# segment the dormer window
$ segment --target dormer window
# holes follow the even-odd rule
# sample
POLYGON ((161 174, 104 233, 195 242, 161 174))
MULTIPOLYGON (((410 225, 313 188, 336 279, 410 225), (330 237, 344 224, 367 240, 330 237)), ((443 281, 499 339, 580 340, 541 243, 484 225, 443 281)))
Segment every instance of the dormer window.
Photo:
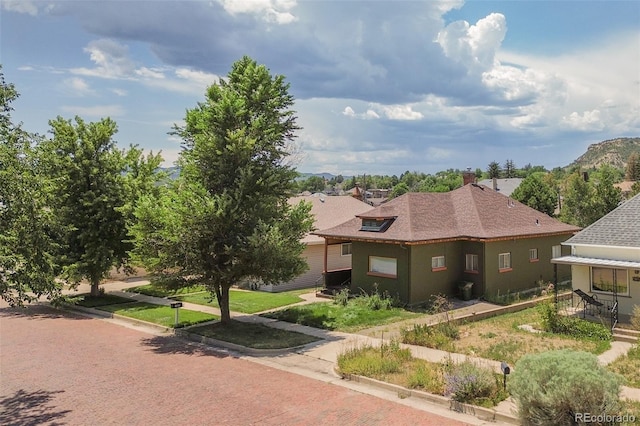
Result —
POLYGON ((360 229, 361 231, 376 232, 384 232, 391 224, 395 219, 395 217, 371 218, 366 218, 362 217, 362 225, 360 229))

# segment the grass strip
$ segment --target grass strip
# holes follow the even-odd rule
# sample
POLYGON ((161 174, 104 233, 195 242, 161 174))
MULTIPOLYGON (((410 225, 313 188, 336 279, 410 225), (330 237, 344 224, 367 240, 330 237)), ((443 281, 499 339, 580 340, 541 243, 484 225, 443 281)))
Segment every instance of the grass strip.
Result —
POLYGON ((420 314, 397 308, 373 310, 362 304, 350 302, 347 306, 324 302, 318 302, 311 304, 296 306, 277 311, 262 314, 262 316, 288 322, 300 324, 322 329, 352 332, 371 327, 388 324, 407 319, 418 317, 420 314))
MULTIPOLYGON (((272 293, 257 291, 232 290, 230 292, 229 303, 231 311, 250 314, 269 310, 289 305, 303 301, 298 295, 306 293, 310 290, 299 290, 288 292, 276 293, 272 293)), ((218 303, 209 292, 202 292, 177 296, 171 298, 186 302, 217 307, 218 303)))
POLYGON ((145 321, 173 328, 179 328, 191 325, 218 319, 220 318, 211 314, 184 309, 180 309, 179 314, 179 321, 177 327, 175 324, 175 310, 168 306, 156 305, 144 302, 137 302, 125 304, 104 306, 98 308, 98 309, 120 315, 145 321))
POLYGON ((130 299, 114 295, 108 294, 97 296, 92 296, 88 294, 84 294, 72 298, 71 301, 76 305, 89 308, 92 308, 110 305, 119 304, 130 303, 135 302, 130 299))
POLYGON ((262 324, 246 323, 233 320, 226 324, 217 323, 191 328, 188 332, 203 336, 255 349, 280 349, 296 347, 317 341, 321 339, 301 333, 283 330, 269 327, 262 324))

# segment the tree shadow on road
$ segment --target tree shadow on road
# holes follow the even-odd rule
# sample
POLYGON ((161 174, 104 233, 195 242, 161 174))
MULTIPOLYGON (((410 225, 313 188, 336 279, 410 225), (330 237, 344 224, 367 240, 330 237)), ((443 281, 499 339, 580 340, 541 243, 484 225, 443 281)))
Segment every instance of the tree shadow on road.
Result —
POLYGON ((32 304, 21 307, 14 307, 4 306, 0 307, 0 318, 6 318, 16 316, 21 316, 30 319, 38 320, 47 319, 57 319, 61 318, 70 319, 91 319, 85 316, 60 310, 49 306, 38 304, 32 304))
POLYGON ((62 419, 72 410, 57 410, 55 406, 50 403, 57 394, 65 391, 48 391, 40 390, 31 392, 21 389, 10 396, 3 397, 0 401, 0 425, 9 426, 46 424, 51 425, 61 425, 66 423, 62 419))
POLYGON ((174 336, 157 336, 150 338, 142 339, 142 345, 146 346, 155 353, 160 354, 181 354, 190 355, 211 356, 219 358, 225 358, 232 355, 224 349, 212 348, 201 343, 193 342, 174 336))

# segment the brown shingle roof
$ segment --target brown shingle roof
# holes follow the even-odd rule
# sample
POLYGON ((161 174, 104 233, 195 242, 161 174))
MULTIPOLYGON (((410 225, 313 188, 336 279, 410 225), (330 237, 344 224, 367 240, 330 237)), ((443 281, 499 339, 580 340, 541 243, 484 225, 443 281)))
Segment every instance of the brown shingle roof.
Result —
MULTIPOLYGON (((298 196, 289 198, 288 202, 292 205, 297 205, 300 201, 305 201, 312 204, 311 213, 314 217, 314 226, 317 230, 321 230, 335 226, 357 215, 372 209, 370 205, 356 199, 350 196, 327 196, 323 194, 318 193, 308 196, 298 196)), ((302 241, 307 244, 315 244, 324 243, 324 238, 311 234, 304 237, 302 241)))
POLYGON ((569 233, 578 232, 580 228, 563 223, 551 217, 481 185, 468 185, 447 193, 408 193, 366 213, 366 217, 397 217, 385 232, 360 231, 362 220, 358 217, 331 228, 314 233, 324 237, 346 239, 381 240, 399 242, 417 242, 452 239, 496 239, 512 237, 530 237, 548 234, 569 233))

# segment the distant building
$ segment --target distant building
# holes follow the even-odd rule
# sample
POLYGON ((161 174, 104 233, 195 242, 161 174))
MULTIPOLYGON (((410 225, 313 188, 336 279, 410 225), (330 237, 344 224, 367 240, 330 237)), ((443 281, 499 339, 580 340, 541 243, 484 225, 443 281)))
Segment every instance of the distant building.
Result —
MULTIPOLYGON (((373 207, 350 196, 328 196, 322 193, 316 193, 311 195, 293 197, 288 200, 291 205, 297 205, 301 200, 312 203, 311 214, 315 217, 314 226, 318 231, 335 226, 369 210, 373 207)), ((277 292, 301 288, 309 288, 318 285, 322 286, 322 278, 325 254, 324 239, 316 235, 309 234, 302 239, 307 246, 303 254, 309 267, 307 271, 290 282, 280 284, 275 286, 269 285, 260 286, 261 291, 277 292)), ((326 254, 336 268, 351 268, 351 243, 331 247, 326 254)))
POLYGON ((502 179, 485 179, 478 182, 478 184, 486 186, 506 196, 510 196, 521 183, 524 180, 521 178, 506 178, 502 179))

